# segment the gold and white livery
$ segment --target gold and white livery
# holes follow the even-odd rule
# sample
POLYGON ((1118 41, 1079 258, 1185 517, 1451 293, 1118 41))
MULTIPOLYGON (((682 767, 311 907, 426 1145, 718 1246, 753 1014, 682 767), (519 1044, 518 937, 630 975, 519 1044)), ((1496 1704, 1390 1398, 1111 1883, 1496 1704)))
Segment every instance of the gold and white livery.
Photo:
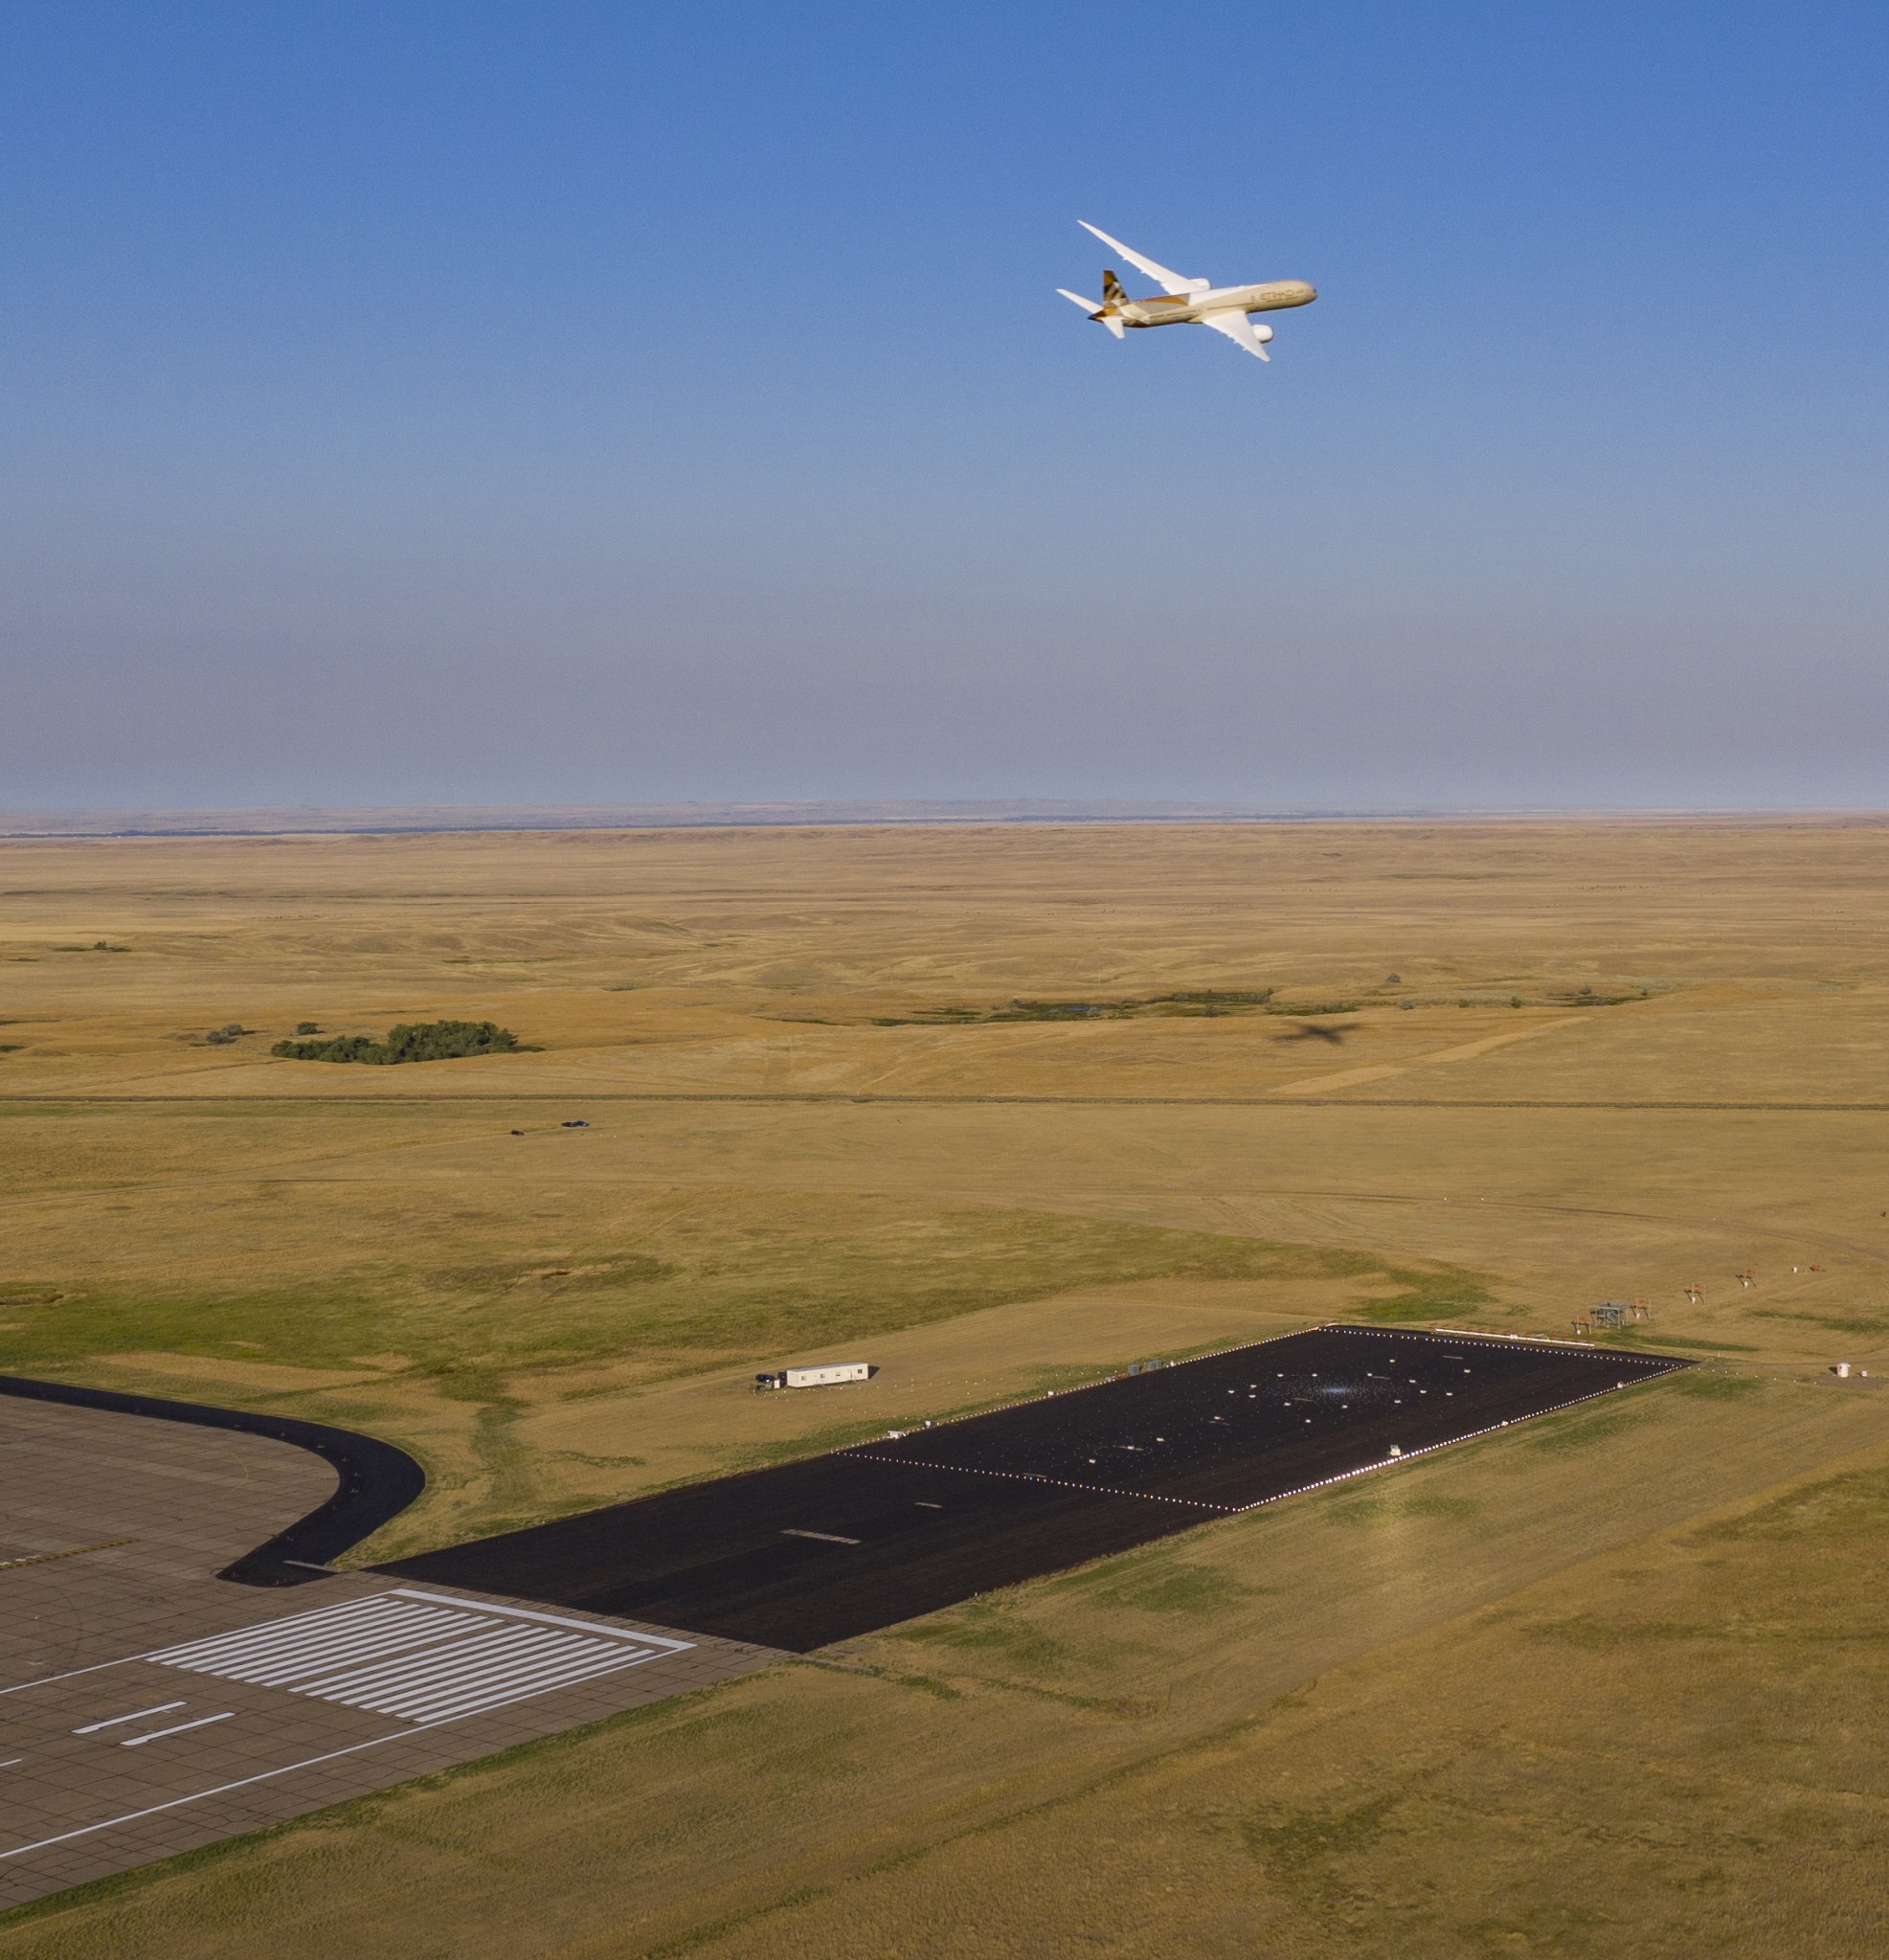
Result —
POLYGON ((1266 324, 1254 325, 1248 315, 1308 304, 1317 297, 1314 286, 1300 280, 1216 288, 1206 278, 1185 278, 1143 257, 1085 220, 1078 223, 1161 287, 1164 298, 1130 299, 1113 269, 1105 271, 1101 304, 1063 288, 1057 290, 1120 340, 1126 329, 1193 323, 1213 328, 1263 361, 1271 360, 1264 345, 1273 338, 1273 328, 1266 324))

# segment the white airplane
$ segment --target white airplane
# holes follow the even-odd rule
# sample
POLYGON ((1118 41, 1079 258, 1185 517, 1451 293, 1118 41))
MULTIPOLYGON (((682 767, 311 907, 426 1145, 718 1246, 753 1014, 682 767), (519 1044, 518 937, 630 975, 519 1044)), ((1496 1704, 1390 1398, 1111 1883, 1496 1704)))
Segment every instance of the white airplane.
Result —
POLYGON ((1264 362, 1270 360, 1265 345, 1274 337, 1271 325, 1254 325, 1248 315, 1308 304, 1317 298, 1314 286, 1302 281, 1289 281, 1215 288, 1209 280, 1185 278, 1143 257, 1086 221, 1078 221, 1085 229, 1162 287, 1163 298, 1130 299, 1113 270, 1105 270, 1102 304, 1062 288, 1057 290, 1121 341, 1125 329, 1193 323, 1214 328, 1264 362))

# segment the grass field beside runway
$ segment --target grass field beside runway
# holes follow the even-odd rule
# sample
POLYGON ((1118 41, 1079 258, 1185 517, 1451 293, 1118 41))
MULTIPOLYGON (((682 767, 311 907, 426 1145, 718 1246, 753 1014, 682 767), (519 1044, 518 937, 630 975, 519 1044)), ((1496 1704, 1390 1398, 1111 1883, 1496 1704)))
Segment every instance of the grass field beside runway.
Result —
POLYGON ((1125 1952, 1303 1951, 1314 1931, 1338 1953, 1618 1952, 1628 1925, 1645 1952, 1867 1951, 1876 1788, 1857 1746, 1889 1713, 1866 1559, 1889 1420, 1873 1386, 1889 1360, 1887 1116, 1888 1038, 1889 831, 1837 822, 745 833, 8 845, 0 854, 0 1148, 7 1165, 0 1327, 7 1365, 376 1429, 428 1461, 435 1495, 382 1556, 1004 1400, 1114 1368, 1365 1313, 1559 1335, 1595 1299, 1650 1299, 1648 1337, 1704 1364, 1652 1393, 1456 1449, 1364 1488, 1311 1497, 850 1644, 839 1670, 797 1666, 114 1887, 0 1927, 0 1952, 40 1955, 368 1951, 852 1953, 1042 1950, 1112 1932, 1125 1952), (305 1018, 344 1032, 439 1015, 499 1021, 543 1051, 382 1070, 268 1060, 265 1046, 305 1018), (1255 1011, 878 1026, 934 1009, 1270 987, 1255 1011), (753 1366, 824 1357, 877 1361, 868 1390, 753 1397, 753 1366), (1355 1023, 1333 1047, 1273 1005, 1355 1023))
POLYGON ((0 1951, 48 1960, 266 1951, 295 1960, 351 1950, 510 1954, 1038 1952, 1111 1939, 1132 1951, 1383 1954, 1874 1951, 1869 1885, 1880 1796, 1872 1742, 1889 1706, 1875 1569, 1855 1548, 1889 1516, 1889 1453, 1847 1452, 1877 1413, 1818 1390, 1762 1385, 1735 1403, 1690 1394, 1629 1431, 1594 1434, 1580 1412, 1531 1456, 1478 1443, 1415 1467, 1399 1485, 1282 1507, 846 1647, 837 1666, 782 1669, 119 1882, 0 1926, 0 1951), (1631 1466, 1644 1479, 1614 1499, 1569 1501, 1571 1486, 1618 1484, 1631 1466), (1777 1467, 1808 1450, 1833 1462, 1823 1476, 1777 1481, 1777 1467), (1749 1495, 1728 1508, 1703 1500, 1741 1483, 1749 1495))

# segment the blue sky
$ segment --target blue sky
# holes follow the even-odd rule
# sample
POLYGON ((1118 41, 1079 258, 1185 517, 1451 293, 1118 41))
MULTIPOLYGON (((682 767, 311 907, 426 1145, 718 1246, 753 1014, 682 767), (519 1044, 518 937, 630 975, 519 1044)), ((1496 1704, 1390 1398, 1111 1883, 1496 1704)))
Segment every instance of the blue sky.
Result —
POLYGON ((1273 807, 1879 805, 1889 694, 1888 12, 1864 5, 1508 4, 778 6, 482 5, 28 5, 0 25, 0 807, 1030 796, 1205 799, 1273 807), (1108 339, 1052 291, 1097 289, 1104 259, 1078 216, 1194 275, 1313 280, 1319 303, 1280 318, 1270 369, 1195 328, 1108 339))

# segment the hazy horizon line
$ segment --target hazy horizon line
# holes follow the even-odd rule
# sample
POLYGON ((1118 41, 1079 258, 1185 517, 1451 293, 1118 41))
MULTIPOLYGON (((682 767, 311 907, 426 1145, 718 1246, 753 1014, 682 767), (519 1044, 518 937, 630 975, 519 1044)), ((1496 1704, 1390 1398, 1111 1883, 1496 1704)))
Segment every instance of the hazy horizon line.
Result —
POLYGON ((1889 810, 1819 806, 1440 805, 1270 807, 1203 801, 1018 798, 1014 799, 813 800, 752 802, 711 800, 624 804, 396 804, 238 806, 186 809, 0 811, 0 841, 323 835, 424 834, 445 832, 982 824, 1128 823, 1265 823, 1559 821, 1691 822, 1827 821, 1884 821, 1889 810))

